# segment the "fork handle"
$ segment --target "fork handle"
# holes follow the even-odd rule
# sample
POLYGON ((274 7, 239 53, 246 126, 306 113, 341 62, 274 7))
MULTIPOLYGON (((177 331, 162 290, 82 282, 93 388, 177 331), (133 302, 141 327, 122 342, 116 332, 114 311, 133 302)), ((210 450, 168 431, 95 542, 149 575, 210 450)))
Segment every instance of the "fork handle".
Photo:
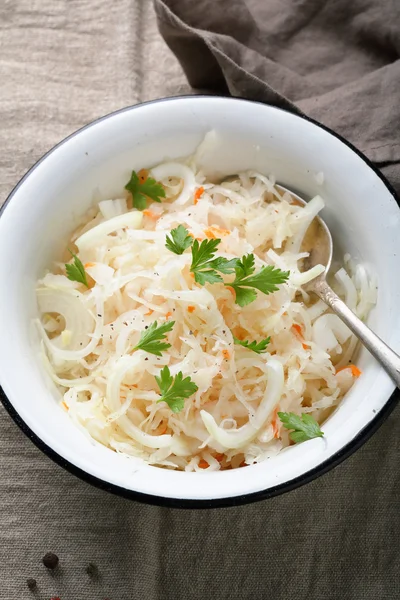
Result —
POLYGON ((315 282, 311 289, 316 293, 349 328, 362 343, 383 367, 392 379, 398 388, 400 388, 400 356, 396 353, 378 336, 364 323, 357 317, 329 286, 323 278, 315 282))

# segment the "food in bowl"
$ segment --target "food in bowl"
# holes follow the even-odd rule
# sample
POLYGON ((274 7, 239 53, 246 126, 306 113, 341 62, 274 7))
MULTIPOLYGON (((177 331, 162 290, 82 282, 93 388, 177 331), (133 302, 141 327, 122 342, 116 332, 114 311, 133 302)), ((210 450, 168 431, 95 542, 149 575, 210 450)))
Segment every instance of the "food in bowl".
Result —
MULTIPOLYGON (((92 438, 118 453, 142 458, 149 464, 186 471, 210 471, 235 468, 260 462, 279 453, 287 445, 324 435, 320 427, 361 373, 352 362, 357 340, 335 314, 331 314, 325 304, 303 291, 302 286, 325 269, 322 265, 303 272, 303 261, 309 254, 301 247, 310 224, 325 204, 317 195, 304 208, 276 186, 273 178, 249 170, 215 182, 204 176, 193 157, 185 161, 164 163, 148 171, 133 172, 123 197, 97 202, 67 244, 66 263, 58 262, 38 283, 39 328, 46 368, 63 395, 61 404, 79 428, 92 438)), ((365 319, 376 300, 376 287, 363 266, 345 258, 345 264, 334 273, 337 289, 358 317, 365 319)))

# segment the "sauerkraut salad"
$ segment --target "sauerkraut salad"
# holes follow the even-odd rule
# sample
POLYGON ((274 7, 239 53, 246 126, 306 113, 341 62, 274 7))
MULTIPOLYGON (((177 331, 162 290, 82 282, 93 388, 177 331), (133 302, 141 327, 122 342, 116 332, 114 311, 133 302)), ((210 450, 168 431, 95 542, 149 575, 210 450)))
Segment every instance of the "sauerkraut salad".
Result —
MULTIPOLYGON (((304 207, 296 205, 290 195, 279 190, 272 178, 249 170, 216 183, 207 179, 192 160, 164 163, 148 171, 133 172, 122 198, 99 201, 86 215, 83 223, 70 239, 64 262, 59 262, 38 283, 39 328, 45 366, 62 395, 61 405, 77 426, 92 439, 121 454, 143 458, 148 464, 189 471, 228 469, 248 465, 270 458, 292 443, 323 435, 320 426, 361 373, 352 361, 357 341, 346 326, 319 300, 308 295, 301 287, 324 270, 321 265, 303 273, 301 264, 308 254, 302 251, 302 242, 309 225, 325 204, 319 195, 304 207)), ((376 288, 362 265, 353 265, 348 257, 334 275, 336 288, 357 316, 364 319, 375 302, 376 288)))

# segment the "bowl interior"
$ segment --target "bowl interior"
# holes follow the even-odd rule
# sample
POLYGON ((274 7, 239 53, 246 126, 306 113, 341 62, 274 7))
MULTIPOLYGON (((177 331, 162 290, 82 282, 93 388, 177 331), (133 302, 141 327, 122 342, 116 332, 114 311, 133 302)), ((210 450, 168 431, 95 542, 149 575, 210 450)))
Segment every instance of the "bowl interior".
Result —
POLYGON ((2 288, 0 312, 0 377, 4 391, 22 419, 35 434, 63 458, 88 473, 115 486, 160 497, 202 500, 234 497, 274 488, 302 476, 330 459, 357 436, 384 406, 394 389, 393 383, 367 352, 362 349, 358 363, 364 373, 324 427, 325 439, 318 439, 285 450, 275 458, 240 470, 203 474, 175 472, 144 465, 139 461, 118 455, 94 442, 79 431, 58 405, 60 395, 47 377, 39 356, 38 342, 32 329, 32 320, 36 315, 35 282, 59 255, 78 220, 92 203, 94 193, 101 199, 119 196, 132 170, 191 154, 210 130, 216 131, 204 145, 199 160, 208 173, 227 174, 250 168, 275 176, 278 182, 306 196, 322 195, 327 205, 323 215, 331 229, 338 254, 349 252, 355 261, 362 261, 378 278, 378 303, 369 320, 376 332, 396 350, 400 351, 400 323, 397 315, 400 297, 400 279, 396 277, 400 252, 399 207, 384 183, 359 155, 335 136, 305 119, 266 105, 226 98, 190 97, 154 102, 124 110, 91 124, 59 145, 35 166, 15 190, 0 219, 0 280, 2 288), (320 185, 318 173, 323 173, 324 183, 320 185))

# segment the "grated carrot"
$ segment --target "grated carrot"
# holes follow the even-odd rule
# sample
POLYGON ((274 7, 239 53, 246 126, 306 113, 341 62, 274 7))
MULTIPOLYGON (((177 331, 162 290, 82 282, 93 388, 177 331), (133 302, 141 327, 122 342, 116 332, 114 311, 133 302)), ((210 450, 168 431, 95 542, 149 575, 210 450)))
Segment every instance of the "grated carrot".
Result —
POLYGON ((271 421, 271 425, 273 429, 273 437, 278 440, 280 433, 280 426, 278 422, 278 417, 277 412, 278 414, 279 409, 277 406, 273 412, 273 417, 271 421))
POLYGON ((170 318, 168 317, 172 316, 172 312, 170 311, 169 311, 165 314, 165 318, 170 318))
POLYGON ((225 349, 223 350, 222 351, 223 358, 228 360, 230 358, 230 354, 229 350, 225 349))
POLYGON ((218 462, 222 462, 222 461, 224 458, 224 454, 219 453, 214 456, 214 457, 218 462))
POLYGON ((157 214, 152 211, 148 209, 146 209, 142 211, 144 215, 151 219, 156 220, 157 220, 160 218, 161 214, 157 214))
POLYGON ((198 202, 200 198, 204 192, 204 188, 205 187, 201 186, 195 191, 194 196, 194 204, 196 205, 198 202))
POLYGON ((357 377, 358 378, 362 373, 362 372, 359 368, 352 364, 350 364, 350 365, 339 368, 336 372, 336 374, 346 369, 351 369, 351 373, 353 377, 357 377))
POLYGON ((302 327, 298 324, 293 324, 292 329, 294 329, 297 333, 298 334, 302 337, 303 337, 302 331, 302 327))
POLYGON ((204 469, 205 469, 209 467, 209 464, 206 460, 202 459, 201 458, 198 464, 199 468, 204 469))
POLYGON ((148 309, 150 310, 146 313, 145 312, 145 316, 147 316, 151 315, 154 311, 152 309, 148 309))
POLYGON ((195 306, 191 305, 190 304, 187 308, 187 310, 189 313, 193 313, 195 310, 195 306))
POLYGON ((217 239, 224 236, 231 234, 230 230, 224 229, 217 226, 210 226, 204 230, 204 232, 207 238, 212 239, 217 239))
POLYGON ((231 286, 225 286, 227 290, 228 289, 235 297, 236 295, 236 293, 233 287, 231 286))
POLYGON ((63 407, 67 412, 69 411, 69 407, 68 406, 65 402, 66 401, 62 401, 61 403, 63 407))
POLYGON ((84 266, 85 270, 87 268, 94 267, 95 265, 95 263, 91 262, 87 262, 87 264, 86 262, 84 266))
POLYGON ((149 175, 149 171, 146 169, 140 169, 138 173, 139 181, 140 183, 144 183, 148 177, 149 175))

